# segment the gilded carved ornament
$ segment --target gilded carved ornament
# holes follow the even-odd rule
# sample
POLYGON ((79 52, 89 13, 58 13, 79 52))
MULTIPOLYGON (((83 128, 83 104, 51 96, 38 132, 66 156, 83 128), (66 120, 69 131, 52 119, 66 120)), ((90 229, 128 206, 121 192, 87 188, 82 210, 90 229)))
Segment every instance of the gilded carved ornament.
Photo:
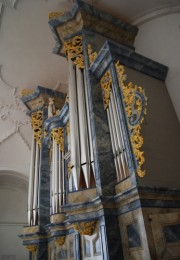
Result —
POLYGON ((56 240, 55 241, 58 246, 62 246, 65 242, 65 236, 60 237, 56 238, 56 240))
POLYGON ((34 93, 34 90, 26 89, 22 89, 21 94, 22 97, 25 96, 29 95, 34 93))
POLYGON ((97 55, 97 52, 93 51, 92 47, 89 43, 87 48, 88 52, 89 62, 90 64, 96 59, 97 55))
POLYGON ((110 72, 110 70, 107 70, 103 77, 102 77, 100 81, 102 90, 103 90, 103 97, 104 105, 104 109, 107 109, 108 107, 109 102, 110 98, 110 96, 112 85, 112 78, 110 72))
POLYGON ((34 138, 40 147, 41 144, 42 132, 42 117, 43 113, 42 111, 38 111, 31 114, 31 125, 34 132, 34 138))
POLYGON ((64 50, 67 56, 72 60, 74 64, 78 66, 78 68, 83 69, 84 69, 84 60, 83 51, 82 40, 82 36, 76 36, 64 42, 64 50))
POLYGON ((27 248, 27 249, 33 253, 35 253, 37 250, 37 245, 29 245, 25 247, 27 248))
POLYGON ((68 179, 70 178, 71 172, 71 161, 69 161, 67 167, 68 179))
POLYGON ((60 128, 55 128, 51 131, 51 135, 52 137, 56 142, 59 146, 61 151, 64 151, 64 132, 63 127, 58 127, 60 128))
POLYGON ((97 221, 90 221, 86 222, 72 223, 72 227, 82 235, 92 235, 93 232, 95 228, 97 221))
POLYGON ((64 15, 66 13, 60 12, 52 12, 50 13, 49 14, 49 20, 51 20, 55 19, 60 16, 64 15))
POLYGON ((145 170, 142 170, 142 166, 145 161, 144 154, 144 152, 140 150, 143 144, 143 138, 141 135, 141 125, 144 120, 144 115, 148 113, 146 108, 147 104, 147 98, 144 91, 141 86, 133 85, 132 81, 126 85, 125 82, 126 79, 125 70, 124 66, 119 64, 119 60, 115 65, 118 75, 119 82, 122 90, 125 104, 125 109, 128 119, 128 124, 131 131, 131 137, 130 137, 133 149, 137 162, 138 162, 137 173, 139 177, 144 177, 145 173, 145 170))
MULTIPOLYGON (((110 97, 111 90, 112 84, 112 78, 110 72, 110 70, 107 70, 103 77, 102 77, 100 81, 101 87, 103 91, 103 97, 104 105, 104 109, 107 109, 108 107, 108 105, 110 97)), ((88 52, 89 62, 90 64, 95 60, 97 56, 97 52, 95 51, 93 51, 92 47, 89 43, 88 46, 88 52)))

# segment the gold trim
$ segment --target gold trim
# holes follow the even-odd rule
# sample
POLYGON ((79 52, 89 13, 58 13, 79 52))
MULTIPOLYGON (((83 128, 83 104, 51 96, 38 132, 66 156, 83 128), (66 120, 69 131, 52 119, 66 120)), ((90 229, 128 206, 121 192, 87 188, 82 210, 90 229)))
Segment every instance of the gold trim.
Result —
POLYGON ((34 90, 26 89, 22 89, 21 94, 22 97, 25 96, 29 95, 34 93, 34 90))
POLYGON ((129 127, 131 131, 131 136, 130 138, 133 149, 137 162, 138 162, 137 173, 139 177, 144 177, 145 173, 146 174, 145 170, 141 169, 145 161, 144 154, 144 152, 140 150, 143 144, 143 138, 140 132, 141 132, 141 125, 144 120, 144 115, 147 114, 147 98, 144 91, 141 86, 133 85, 132 81, 126 85, 125 82, 126 79, 125 70, 124 66, 119 64, 118 60, 115 65, 117 72, 120 86, 122 90, 125 104, 125 109, 128 119, 130 120, 133 115, 135 111, 138 118, 139 116, 140 120, 136 123, 138 124, 133 125, 129 123, 129 127), (144 100, 144 105, 141 100, 137 98, 137 93, 140 93, 144 100))
POLYGON ((34 132, 34 138, 38 144, 40 146, 41 146, 42 130, 42 120, 43 112, 39 110, 40 111, 35 112, 31 114, 31 125, 34 132))
POLYGON ((84 69, 84 60, 83 51, 82 40, 82 36, 76 36, 71 39, 64 42, 64 50, 67 56, 72 60, 74 64, 78 66, 78 68, 83 69, 84 69))
POLYGON ((64 15, 66 13, 60 12, 52 12, 50 13, 49 14, 49 20, 53 20, 59 17, 60 16, 64 15))
POLYGON ((89 43, 87 49, 88 50, 89 62, 90 64, 95 60, 97 56, 97 52, 95 51, 93 51, 92 47, 89 43))
POLYGON ((100 81, 101 87, 103 91, 103 97, 104 105, 104 109, 107 109, 109 104, 111 90, 112 88, 112 79, 111 75, 110 70, 107 70, 103 77, 102 77, 100 81))
MULTIPOLYGON (((103 97, 104 105, 104 109, 107 109, 108 107, 110 96, 112 85, 112 78, 110 72, 110 70, 107 70, 103 77, 102 77, 100 81, 101 87, 103 91, 103 97)), ((92 47, 89 43, 88 46, 88 52, 89 62, 90 64, 95 60, 97 56, 97 52, 95 51, 93 51, 92 47)))
POLYGON ((60 128, 55 128, 51 131, 51 135, 54 140, 55 140, 57 144, 59 144, 61 152, 62 151, 64 151, 64 131, 63 127, 58 127, 60 128))
POLYGON ((76 223, 72 223, 72 227, 82 235, 92 235, 93 232, 95 228, 97 221, 90 221, 86 222, 82 222, 76 223))
POLYGON ((56 238, 55 242, 58 246, 62 246, 65 242, 65 236, 61 237, 56 238))
POLYGON ((33 253, 35 253, 37 250, 37 245, 29 245, 25 247, 27 248, 27 249, 33 253))

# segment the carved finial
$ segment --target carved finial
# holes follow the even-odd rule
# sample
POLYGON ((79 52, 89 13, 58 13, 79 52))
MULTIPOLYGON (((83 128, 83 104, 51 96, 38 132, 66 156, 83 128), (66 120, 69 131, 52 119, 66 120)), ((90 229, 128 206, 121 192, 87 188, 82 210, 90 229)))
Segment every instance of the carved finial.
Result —
POLYGON ((53 117, 54 116, 56 112, 54 103, 54 99, 53 98, 49 98, 48 113, 48 118, 53 117))

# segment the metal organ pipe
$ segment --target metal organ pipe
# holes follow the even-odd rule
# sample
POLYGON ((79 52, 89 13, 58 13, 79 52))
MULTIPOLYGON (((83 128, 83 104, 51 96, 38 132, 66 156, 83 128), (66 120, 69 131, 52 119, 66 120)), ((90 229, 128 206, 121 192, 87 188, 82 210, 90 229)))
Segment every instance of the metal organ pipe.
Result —
POLYGON ((51 181, 52 185, 52 189, 51 187, 52 193, 52 212, 54 215, 55 209, 55 200, 54 196, 55 186, 55 141, 53 137, 52 152, 52 183, 51 181))
POLYGON ((118 154, 118 158, 121 169, 121 178, 122 180, 125 176, 126 178, 125 173, 125 164, 122 156, 121 155, 123 152, 122 140, 121 139, 120 130, 118 122, 118 118, 117 111, 115 108, 115 103, 114 105, 115 101, 113 95, 111 94, 112 105, 112 109, 114 117, 116 133, 117 134, 118 148, 117 152, 118 154))
POLYGON ((53 213, 57 213, 58 211, 59 206, 58 199, 58 193, 59 189, 58 191, 59 182, 58 178, 59 172, 58 155, 59 155, 58 150, 58 148, 59 144, 58 146, 55 140, 54 142, 55 150, 54 148, 55 154, 54 153, 55 158, 54 163, 55 163, 54 180, 54 196, 55 212, 53 213))
POLYGON ((109 102, 109 108, 110 116, 112 124, 112 130, 114 138, 115 150, 115 155, 118 168, 117 177, 117 179, 119 182, 121 178, 122 180, 122 167, 121 162, 119 157, 119 153, 118 138, 118 133, 117 131, 115 119, 112 107, 111 97, 110 99, 109 102))
POLYGON ((80 135, 79 133, 80 138, 81 162, 81 166, 83 170, 83 173, 84 175, 87 188, 91 187, 90 186, 90 159, 89 150, 88 135, 87 122, 86 109, 85 102, 84 83, 83 74, 81 70, 76 66, 77 91, 78 111, 79 127, 80 135))
POLYGON ((77 191, 79 187, 80 175, 80 154, 79 139, 79 135, 78 116, 77 100, 76 85, 76 74, 75 70, 74 65, 70 58, 68 58, 69 81, 69 105, 70 125, 71 129, 70 133, 71 153, 71 158, 72 172, 75 188, 77 191))
POLYGON ((37 141, 36 143, 36 150, 35 163, 35 167, 34 184, 34 190, 33 207, 33 215, 34 219, 33 221, 34 223, 32 224, 36 225, 37 224, 36 221, 38 217, 38 194, 39 184, 38 186, 39 182, 39 149, 37 141))
POLYGON ((110 135, 112 147, 114 158, 115 165, 117 177, 118 181, 119 179, 119 175, 118 177, 119 171, 119 169, 116 155, 115 144, 113 132, 112 127, 113 127, 112 125, 111 118, 109 110, 109 109, 108 107, 106 111, 107 111, 108 122, 109 122, 110 135))
POLYGON ((33 225, 33 196, 34 186, 33 188, 34 175, 35 171, 34 173, 35 159, 35 142, 36 142, 34 138, 34 131, 33 133, 32 142, 31 151, 31 155, 30 170, 29 183, 28 200, 28 223, 29 225, 33 225))
POLYGON ((124 139, 122 131, 122 124, 121 124, 119 116, 118 117, 117 102, 115 96, 114 90, 112 87, 112 94, 114 102, 114 109, 116 110, 117 116, 117 122, 119 130, 119 136, 121 144, 121 158, 123 163, 124 169, 124 174, 126 178, 129 174, 129 170, 127 164, 127 158, 125 148, 124 139))
POLYGON ((93 153, 92 138, 90 124, 89 106, 88 95, 87 91, 86 78, 85 70, 83 70, 84 81, 85 91, 86 108, 87 121, 88 129, 88 136, 89 144, 90 158, 90 162, 93 170, 93 174, 95 175, 94 166, 94 155, 93 153))

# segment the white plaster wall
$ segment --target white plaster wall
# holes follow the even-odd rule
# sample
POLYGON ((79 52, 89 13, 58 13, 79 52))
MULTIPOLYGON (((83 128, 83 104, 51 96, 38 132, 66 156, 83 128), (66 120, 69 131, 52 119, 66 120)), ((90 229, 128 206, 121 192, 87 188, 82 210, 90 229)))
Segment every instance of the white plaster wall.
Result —
POLYGON ((16 260, 24 260, 28 259, 28 252, 22 244, 22 240, 17 236, 22 233, 22 228, 27 222, 27 181, 24 180, 16 176, 16 173, 12 174, 7 172, 1 173, 0 174, 0 260, 2 255, 7 255, 5 256, 11 255, 16 256, 16 260))
POLYGON ((175 14, 170 14, 156 18, 143 24, 139 26, 139 31, 135 43, 135 48, 137 52, 143 55, 163 64, 169 67, 169 69, 166 81, 167 88, 169 93, 177 115, 180 122, 180 13, 173 13, 175 14))

